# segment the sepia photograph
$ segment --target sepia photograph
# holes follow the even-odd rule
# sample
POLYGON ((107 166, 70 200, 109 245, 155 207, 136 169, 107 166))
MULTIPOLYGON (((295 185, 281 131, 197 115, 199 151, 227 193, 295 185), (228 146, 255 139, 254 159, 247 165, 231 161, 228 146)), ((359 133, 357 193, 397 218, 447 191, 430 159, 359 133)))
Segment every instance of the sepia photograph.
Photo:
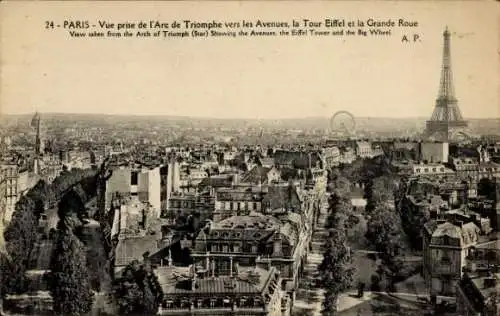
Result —
POLYGON ((496 316, 500 314, 500 9, 497 1, 6 1, 0 2, 0 316, 404 316, 496 316))

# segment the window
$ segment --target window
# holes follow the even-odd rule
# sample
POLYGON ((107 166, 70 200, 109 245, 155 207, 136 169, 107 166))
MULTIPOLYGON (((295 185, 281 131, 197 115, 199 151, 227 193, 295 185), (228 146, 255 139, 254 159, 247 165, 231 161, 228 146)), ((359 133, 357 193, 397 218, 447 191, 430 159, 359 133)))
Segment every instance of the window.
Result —
POLYGON ((135 172, 135 171, 131 173, 131 185, 137 185, 138 183, 138 172, 135 172))
POLYGON ((450 263, 451 261, 449 254, 445 252, 445 254, 444 252, 441 258, 441 262, 444 263, 450 263))

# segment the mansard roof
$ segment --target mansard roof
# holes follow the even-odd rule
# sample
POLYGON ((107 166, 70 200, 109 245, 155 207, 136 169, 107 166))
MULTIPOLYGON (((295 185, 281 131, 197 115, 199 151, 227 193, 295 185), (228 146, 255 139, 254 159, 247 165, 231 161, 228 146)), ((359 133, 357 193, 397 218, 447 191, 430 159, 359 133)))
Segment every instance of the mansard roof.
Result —
POLYGON ((278 185, 274 186, 269 186, 267 194, 264 196, 263 203, 266 207, 272 210, 279 209, 285 209, 291 211, 299 211, 301 207, 301 203, 300 198, 295 187, 290 185, 282 186, 284 185, 278 185))
POLYGON ((267 182, 267 177, 272 168, 264 167, 260 166, 256 166, 244 174, 242 178, 242 182, 248 183, 252 183, 256 184, 263 183, 267 182))
POLYGON ((458 246, 463 246, 470 245, 477 242, 479 238, 480 230, 476 225, 472 222, 467 223, 460 226, 449 222, 443 223, 437 223, 433 232, 432 233, 432 244, 442 244, 443 240, 448 239, 454 240, 451 244, 458 246))
POLYGON ((157 276, 164 295, 183 295, 192 294, 201 295, 222 294, 259 294, 263 293, 267 284, 269 283, 270 279, 276 272, 275 268, 268 270, 259 267, 241 268, 235 277, 227 276, 221 276, 213 278, 196 278, 194 287, 192 287, 193 278, 189 269, 180 270, 176 267, 167 266, 158 268, 154 272, 157 276))

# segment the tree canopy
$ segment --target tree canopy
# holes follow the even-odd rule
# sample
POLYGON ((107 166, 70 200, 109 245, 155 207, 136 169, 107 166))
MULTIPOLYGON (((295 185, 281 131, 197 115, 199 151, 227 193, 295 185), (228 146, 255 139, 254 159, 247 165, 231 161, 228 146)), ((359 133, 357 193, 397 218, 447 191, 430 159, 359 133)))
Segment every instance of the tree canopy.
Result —
POLYGON ((372 179, 380 176, 392 174, 390 158, 383 155, 382 155, 369 159, 357 160, 350 164, 342 165, 340 168, 340 172, 342 176, 346 178, 352 182, 360 182, 366 184, 372 179))
POLYGON ((74 186, 80 183, 89 183, 81 187, 80 192, 85 192, 84 197, 87 199, 95 195, 95 186, 91 185, 88 180, 95 175, 95 170, 89 170, 73 169, 60 174, 53 182, 49 184, 42 180, 38 181, 30 190, 17 201, 12 218, 4 233, 7 251, 11 259, 11 263, 8 268, 10 272, 7 275, 4 284, 7 284, 5 291, 13 293, 22 292, 25 290, 25 271, 27 270, 37 238, 39 219, 46 209, 53 208, 66 192, 74 186))
POLYGON ((368 221, 367 226, 366 238, 373 243, 377 251, 387 254, 390 256, 397 256, 402 246, 401 241, 401 223, 398 214, 386 207, 380 206, 373 211, 368 221))
POLYGON ((112 291, 112 295, 115 302, 118 307, 118 311, 120 315, 156 315, 157 312, 163 298, 163 292, 156 276, 148 263, 141 264, 137 261, 134 261, 125 267, 120 278, 117 278, 113 284, 112 291))
POLYGON ((77 193, 73 191, 68 191, 59 204, 59 208, 58 212, 59 218, 58 229, 50 266, 51 270, 49 281, 49 286, 53 300, 53 309, 57 314, 64 315, 81 315, 87 313, 91 310, 94 295, 91 289, 90 276, 87 268, 86 251, 84 244, 79 239, 75 233, 82 225, 78 215, 81 207, 83 203, 77 193))
POLYGON ((365 190, 365 197, 367 200, 367 204, 365 209, 367 213, 371 212, 376 208, 386 203, 394 201, 394 197, 397 188, 396 184, 396 180, 394 177, 385 175, 385 176, 378 177, 372 180, 366 185, 365 190))
POLYGON ((10 273, 6 275, 8 286, 7 291, 17 293, 24 291, 26 283, 24 275, 29 263, 30 256, 34 246, 37 237, 36 232, 38 223, 38 219, 35 212, 35 202, 27 196, 23 196, 16 205, 13 217, 4 234, 7 252, 11 258, 10 273))
POLYGON ((351 184, 347 178, 340 176, 333 181, 328 184, 328 191, 331 192, 331 196, 335 199, 349 199, 350 197, 351 188, 351 184))
POLYGON ((57 237, 51 264, 51 275, 49 283, 50 288, 53 299, 53 309, 57 314, 64 315, 81 315, 87 313, 91 310, 93 299, 93 292, 91 291, 90 278, 86 264, 86 254, 84 245, 72 231, 65 224, 63 228, 58 231, 57 237))
POLYGON ((322 277, 321 281, 325 291, 324 310, 322 314, 329 315, 335 311, 339 294, 348 289, 352 284, 354 280, 354 275, 355 269, 353 265, 353 258, 350 249, 347 245, 347 237, 345 231, 342 229, 331 229, 329 232, 329 237, 326 242, 326 248, 323 260, 319 267, 322 277))
POLYGON ((353 265, 353 260, 350 249, 347 245, 347 237, 346 230, 353 226, 353 222, 352 205, 350 197, 350 182, 345 178, 333 172, 333 178, 329 186, 330 195, 329 202, 329 214, 325 225, 329 232, 329 236, 325 244, 325 249, 323 261, 318 268, 322 276, 321 281, 322 285, 325 290, 325 297, 323 309, 323 315, 332 315, 336 312, 336 307, 339 294, 347 289, 352 285, 355 269, 353 265))

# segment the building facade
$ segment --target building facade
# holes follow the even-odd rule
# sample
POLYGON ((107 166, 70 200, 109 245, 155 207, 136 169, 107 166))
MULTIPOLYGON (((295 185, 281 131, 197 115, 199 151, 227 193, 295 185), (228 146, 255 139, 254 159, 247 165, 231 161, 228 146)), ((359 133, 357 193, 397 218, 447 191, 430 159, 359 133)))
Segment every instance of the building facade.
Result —
POLYGON ((257 264, 268 265, 274 267, 279 271, 283 282, 281 288, 292 296, 297 287, 307 254, 310 237, 310 233, 303 218, 298 213, 286 213, 274 216, 253 212, 249 215, 232 216, 216 223, 212 223, 198 234, 192 256, 195 263, 209 262, 213 267, 215 275, 230 275, 233 271, 236 262, 241 266, 251 266, 257 264))
POLYGON ((199 221, 202 222, 212 218, 214 210, 214 197, 207 194, 201 194, 195 193, 191 194, 185 193, 173 193, 170 197, 168 202, 169 204, 167 209, 162 211, 162 216, 160 217, 167 219, 169 224, 174 225, 187 225, 190 216, 199 216, 199 221))
POLYGON ((366 142, 360 141, 361 142, 356 142, 356 155, 361 158, 369 158, 373 157, 372 147, 370 142, 366 142))
POLYGON ((447 163, 449 158, 449 144, 446 142, 421 142, 419 145, 419 149, 420 155, 419 159, 422 161, 426 161, 432 163, 447 163))
POLYGON ((110 209, 113 198, 118 197, 137 196, 141 202, 147 202, 152 206, 159 217, 161 209, 161 180, 160 167, 139 167, 121 166, 114 169, 111 176, 106 183, 106 201, 105 206, 107 211, 110 209))
POLYGON ((248 214, 252 211, 261 211, 262 207, 262 202, 265 192, 259 187, 251 187, 243 188, 239 187, 237 188, 220 188, 215 193, 215 203, 213 221, 217 222, 234 215, 241 215, 248 214))
POLYGON ((3 185, 0 185, 3 193, 3 197, 2 199, 5 204, 5 210, 3 216, 4 223, 9 223, 15 210, 15 205, 23 194, 34 185, 33 177, 26 168, 21 167, 15 162, 4 162, 1 166, 3 177, 3 185))
POLYGON ((470 248, 477 244, 479 238, 480 230, 473 222, 465 224, 461 222, 452 223, 440 220, 436 221, 432 220, 424 225, 423 240, 423 262, 424 278, 428 289, 431 295, 454 295, 456 283, 463 277, 463 269, 466 265, 466 257, 469 253, 470 248))

